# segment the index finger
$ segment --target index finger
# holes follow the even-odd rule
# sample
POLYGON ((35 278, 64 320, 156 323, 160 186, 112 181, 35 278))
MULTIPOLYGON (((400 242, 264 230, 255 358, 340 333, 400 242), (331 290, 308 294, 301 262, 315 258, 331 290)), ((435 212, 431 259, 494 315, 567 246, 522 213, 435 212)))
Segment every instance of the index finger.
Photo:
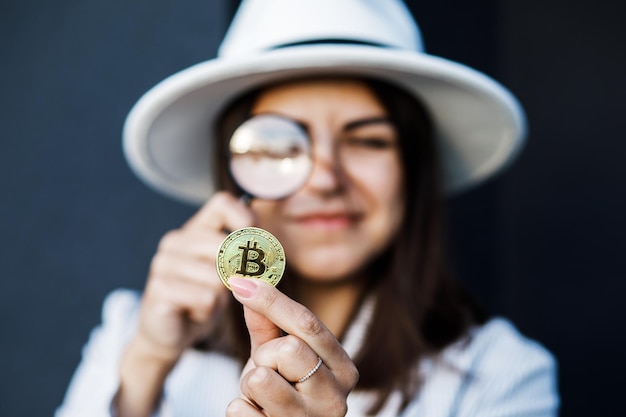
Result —
POLYGON ((183 226, 183 228, 194 228, 196 227, 222 231, 225 230, 235 230, 244 227, 250 226, 254 221, 252 211, 241 201, 231 194, 226 192, 218 192, 193 215, 183 226))
POLYGON ((264 316, 285 332, 297 336, 310 346, 323 360, 325 365, 343 382, 347 385, 351 385, 357 372, 351 360, 332 332, 307 308, 291 299, 272 286, 260 280, 254 279, 231 277, 229 281, 235 298, 248 308, 264 316))

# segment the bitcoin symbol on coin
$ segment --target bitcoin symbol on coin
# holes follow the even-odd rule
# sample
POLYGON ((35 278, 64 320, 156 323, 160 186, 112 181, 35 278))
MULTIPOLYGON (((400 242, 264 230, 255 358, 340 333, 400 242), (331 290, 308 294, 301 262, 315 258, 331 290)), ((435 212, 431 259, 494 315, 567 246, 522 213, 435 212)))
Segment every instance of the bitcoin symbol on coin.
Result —
POLYGON ((278 284, 284 272, 286 262, 283 248, 279 241, 270 233, 262 229, 254 227, 247 227, 233 232, 227 236, 219 247, 216 259, 217 272, 225 286, 230 289, 228 281, 231 276, 236 276, 260 279, 274 286, 278 284))
POLYGON ((240 269, 234 272, 237 274, 253 276, 257 276, 261 275, 265 272, 266 268, 262 262, 265 256, 265 252, 260 248, 258 248, 258 242, 254 242, 249 240, 247 242, 247 246, 239 246, 238 248, 243 251, 240 269), (251 256, 250 251, 254 254, 251 256), (253 247, 249 246, 253 243, 253 247), (251 266, 253 270, 249 270, 251 266))

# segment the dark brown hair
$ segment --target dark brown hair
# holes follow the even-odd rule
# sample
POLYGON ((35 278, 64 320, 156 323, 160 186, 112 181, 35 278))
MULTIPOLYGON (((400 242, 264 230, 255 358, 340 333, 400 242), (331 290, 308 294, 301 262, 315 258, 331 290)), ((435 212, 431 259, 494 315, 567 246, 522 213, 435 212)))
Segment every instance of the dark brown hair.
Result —
MULTIPOLYGON (((375 311, 363 345, 354 360, 361 376, 356 389, 375 390, 380 394, 369 412, 375 414, 380 410, 391 393, 397 389, 403 393, 403 409, 419 389, 420 382, 416 374, 417 364, 422 358, 435 355, 448 345, 466 335, 471 325, 484 323, 486 316, 451 276, 447 268, 443 230, 442 183, 436 146, 431 120, 424 105, 405 90, 387 82, 371 79, 362 79, 386 109, 391 120, 397 129, 404 177, 405 215, 398 234, 387 249, 367 269, 372 272, 368 293, 376 296, 375 311)), ((235 100, 222 115, 217 131, 217 159, 213 165, 217 170, 219 189, 240 192, 228 173, 226 144, 235 128, 248 118, 260 90, 254 90, 235 100)), ((230 342, 222 346, 244 364, 249 355, 249 340, 239 303, 231 303, 231 332, 228 331, 230 342)), ((280 289, 290 296, 291 289, 285 285, 280 289)))

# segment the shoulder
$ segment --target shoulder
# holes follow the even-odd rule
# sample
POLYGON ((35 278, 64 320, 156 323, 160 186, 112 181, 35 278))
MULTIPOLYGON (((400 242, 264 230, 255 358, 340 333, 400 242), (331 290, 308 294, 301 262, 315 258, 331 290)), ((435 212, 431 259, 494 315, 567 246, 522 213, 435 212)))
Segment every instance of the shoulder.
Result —
POLYGON ((88 343, 85 347, 85 351, 101 351, 105 349, 111 350, 113 356, 126 346, 126 344, 133 334, 137 324, 141 296, 138 291, 127 289, 116 289, 108 294, 105 298, 102 306, 101 319, 101 323, 92 332, 88 343))
POLYGON ((480 360, 483 366, 493 367, 494 369, 507 368, 545 367, 554 368, 556 364, 554 357, 545 347, 538 342, 525 336, 509 321, 503 318, 494 318, 483 325, 475 328, 471 332, 467 347, 476 359, 480 360), (484 355, 484 359, 479 357, 484 355))
POLYGON ((483 409, 487 406, 493 415, 533 414, 547 416, 555 415, 558 405, 556 361, 554 357, 546 348, 536 341, 526 337, 509 321, 503 318, 494 318, 483 325, 473 329, 468 340, 457 344, 444 352, 444 358, 462 370, 465 377, 462 389, 467 405, 472 404, 485 415, 492 414, 483 409))
POLYGON ((91 331, 88 341, 83 347, 81 361, 73 376, 65 396, 63 403, 56 411, 56 416, 95 415, 108 415, 115 394, 119 387, 119 360, 127 344, 135 330, 139 308, 140 296, 138 292, 121 288, 112 292, 106 296, 102 308, 102 316, 101 323, 91 331))
POLYGON ((102 324, 109 328, 118 330, 122 332, 126 329, 132 328, 136 325, 136 321, 139 311, 141 296, 140 292, 134 290, 121 288, 112 291, 105 297, 102 308, 102 324))
POLYGON ((141 296, 139 291, 129 289, 122 288, 111 291, 104 299, 102 311, 102 322, 116 322, 137 314, 141 296))

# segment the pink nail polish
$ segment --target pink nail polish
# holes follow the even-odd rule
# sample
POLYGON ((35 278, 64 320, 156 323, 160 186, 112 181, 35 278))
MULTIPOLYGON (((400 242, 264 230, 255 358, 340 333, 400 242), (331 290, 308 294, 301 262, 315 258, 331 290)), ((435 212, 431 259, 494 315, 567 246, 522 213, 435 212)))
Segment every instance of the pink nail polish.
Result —
POLYGON ((254 279, 243 278, 235 277, 231 277, 228 282, 234 293, 239 296, 243 298, 252 298, 257 292, 258 288, 257 284, 254 279))

